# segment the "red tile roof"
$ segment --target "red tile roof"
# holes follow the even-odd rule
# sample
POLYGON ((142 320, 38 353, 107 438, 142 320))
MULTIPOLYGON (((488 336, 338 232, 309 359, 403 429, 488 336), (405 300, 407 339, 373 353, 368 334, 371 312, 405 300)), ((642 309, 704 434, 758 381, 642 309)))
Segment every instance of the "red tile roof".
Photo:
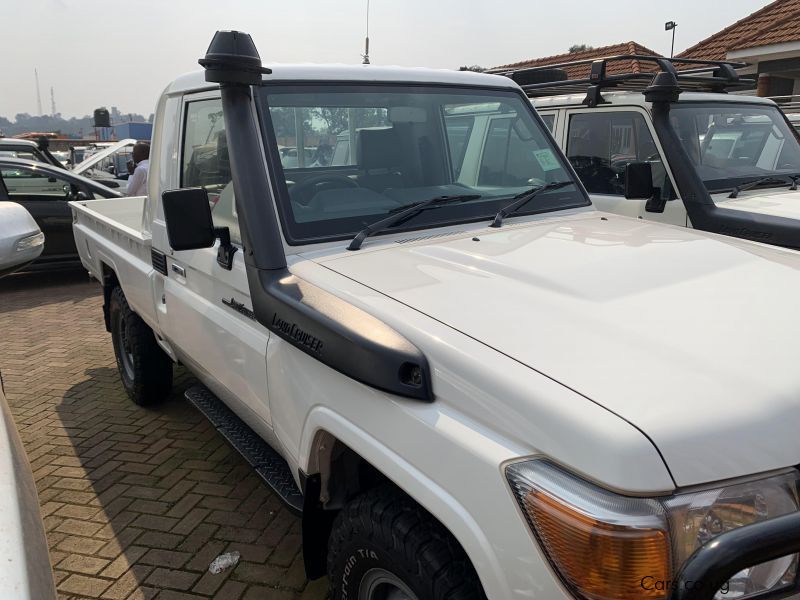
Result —
MULTIPOLYGON (((521 69, 591 59, 596 59, 620 55, 634 54, 662 56, 634 41, 577 52, 561 54, 537 59, 532 59, 495 67, 490 71, 499 71, 521 69)), ((632 59, 633 60, 617 61, 607 64, 607 74, 613 74, 647 72, 654 72, 658 70, 655 64, 632 59)), ((587 78, 590 73, 590 64, 565 69, 570 79, 587 78)))
POLYGON ((710 60, 725 60, 729 51, 756 47, 785 42, 800 41, 800 0, 775 0, 775 1, 689 48, 676 56, 710 60))

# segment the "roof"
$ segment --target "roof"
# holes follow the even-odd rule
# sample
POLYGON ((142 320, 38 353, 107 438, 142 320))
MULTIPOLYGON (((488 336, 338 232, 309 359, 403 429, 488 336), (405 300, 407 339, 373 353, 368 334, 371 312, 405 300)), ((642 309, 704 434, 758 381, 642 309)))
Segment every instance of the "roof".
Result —
MULTIPOLYGON (((498 72, 551 65, 575 61, 604 58, 613 56, 630 54, 654 56, 663 56, 633 41, 628 42, 577 52, 560 54, 536 59, 532 59, 494 67, 491 71, 498 72)), ((608 64, 607 71, 609 75, 628 73, 656 72, 659 68, 654 64, 633 59, 628 61, 619 61, 608 64)), ((566 68, 569 79, 588 78, 590 73, 590 64, 566 68)))
MULTIPOLYGON (((706 92, 684 92, 679 97, 678 103, 691 102, 713 102, 757 104, 770 105, 774 106, 774 102, 767 98, 745 95, 712 93, 706 92)), ((578 94, 567 94, 533 98, 530 100, 538 111, 565 106, 582 106, 586 96, 585 92, 578 94)), ((639 92, 609 90, 602 91, 603 98, 608 104, 613 104, 648 107, 649 103, 644 99, 644 95, 639 92)), ((597 110, 602 110, 609 106, 605 104, 600 106, 597 110)))
POLYGON ((730 51, 757 47, 786 42, 800 41, 800 0, 776 0, 771 3, 689 48, 677 55, 678 57, 717 60, 724 60, 730 51))
POLYGON ((17 138, 4 138, 0 137, 0 146, 13 146, 19 148, 21 147, 36 148, 38 147, 37 142, 29 140, 17 138))
MULTIPOLYGON (((272 74, 262 76, 264 82, 327 82, 331 81, 350 82, 423 83, 440 83, 456 85, 491 87, 518 88, 517 84, 508 78, 496 75, 467 71, 406 67, 366 65, 322 64, 264 64, 272 69, 272 74)), ((165 90, 169 94, 194 90, 218 88, 217 84, 210 84, 205 81, 203 70, 179 76, 165 90)))

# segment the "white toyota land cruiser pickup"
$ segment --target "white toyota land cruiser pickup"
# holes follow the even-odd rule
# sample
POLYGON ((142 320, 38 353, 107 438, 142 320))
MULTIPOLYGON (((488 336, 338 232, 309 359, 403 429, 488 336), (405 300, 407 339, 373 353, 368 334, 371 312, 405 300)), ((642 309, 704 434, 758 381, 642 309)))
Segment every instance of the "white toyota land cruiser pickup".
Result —
POLYGON ((676 70, 669 58, 625 55, 522 70, 509 74, 522 85, 580 177, 596 207, 600 210, 800 249, 800 191, 796 191, 800 173, 800 145, 797 132, 771 99, 725 93, 756 84, 738 77, 735 67, 745 66, 738 63, 681 59, 673 61, 684 70, 676 70), (641 69, 656 62, 661 71, 653 82, 653 72, 623 72, 635 65, 641 69))
POLYGON ((204 384, 186 393, 284 500, 302 514, 304 557, 309 578, 328 574, 334 599, 382 600, 712 598, 796 593, 800 544, 798 489, 800 393, 798 298, 800 294, 800 254, 785 249, 598 212, 521 90, 511 79, 485 74, 375 67, 262 66, 249 35, 218 31, 204 59, 205 74, 183 76, 167 87, 157 104, 148 197, 74 202, 75 235, 84 265, 104 285, 106 317, 124 386, 135 403, 154 403, 170 391, 172 363, 180 361, 204 384))

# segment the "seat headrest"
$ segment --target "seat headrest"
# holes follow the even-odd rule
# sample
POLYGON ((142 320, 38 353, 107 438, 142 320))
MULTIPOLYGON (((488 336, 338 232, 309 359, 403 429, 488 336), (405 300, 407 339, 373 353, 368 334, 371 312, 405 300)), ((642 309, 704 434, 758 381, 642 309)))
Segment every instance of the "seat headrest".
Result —
POLYGON ((396 130, 392 128, 384 128, 382 129, 363 129, 358 132, 357 161, 360 168, 364 170, 396 168, 402 164, 402 154, 396 130))

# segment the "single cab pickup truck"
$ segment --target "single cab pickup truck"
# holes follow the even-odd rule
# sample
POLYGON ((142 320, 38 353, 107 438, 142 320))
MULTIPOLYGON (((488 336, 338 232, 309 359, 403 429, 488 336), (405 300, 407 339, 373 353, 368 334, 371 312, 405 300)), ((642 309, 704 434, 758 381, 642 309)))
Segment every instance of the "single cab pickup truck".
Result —
POLYGON ((757 597, 796 593, 800 545, 798 399, 800 255, 787 249, 599 212, 518 85, 509 78, 486 74, 374 66, 263 66, 251 38, 241 32, 218 32, 203 60, 204 73, 185 75, 168 85, 157 104, 147 197, 73 202, 75 236, 84 266, 104 286, 106 318, 124 387, 135 403, 153 404, 169 394, 173 363, 182 363, 202 382, 185 396, 206 415, 272 489, 302 516, 304 560, 308 577, 328 576, 334 600, 587 599, 757 597), (340 146, 338 159, 282 163, 280 148, 318 148, 340 146))

